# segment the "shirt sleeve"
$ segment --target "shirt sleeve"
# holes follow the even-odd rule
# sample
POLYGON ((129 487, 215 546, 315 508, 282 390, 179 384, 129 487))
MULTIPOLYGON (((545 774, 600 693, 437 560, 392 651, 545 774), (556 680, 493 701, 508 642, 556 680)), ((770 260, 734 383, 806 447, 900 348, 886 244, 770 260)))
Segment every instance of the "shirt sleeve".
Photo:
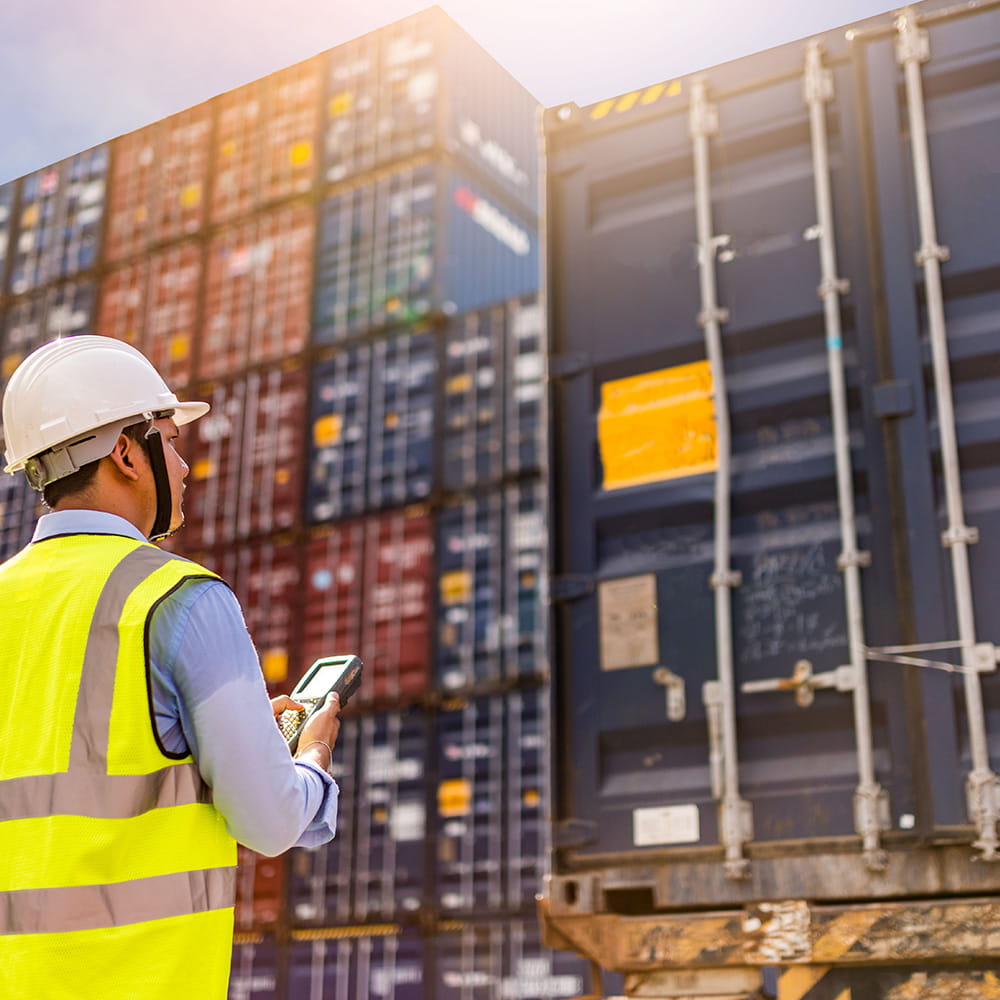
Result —
POLYGON ((188 581, 155 609, 150 627, 150 680, 154 720, 163 748, 172 753, 191 753, 231 834, 241 843, 262 854, 274 856, 293 846, 313 847, 328 841, 334 836, 339 790, 332 778, 312 763, 294 761, 275 723, 256 652, 234 593, 219 580, 188 581))

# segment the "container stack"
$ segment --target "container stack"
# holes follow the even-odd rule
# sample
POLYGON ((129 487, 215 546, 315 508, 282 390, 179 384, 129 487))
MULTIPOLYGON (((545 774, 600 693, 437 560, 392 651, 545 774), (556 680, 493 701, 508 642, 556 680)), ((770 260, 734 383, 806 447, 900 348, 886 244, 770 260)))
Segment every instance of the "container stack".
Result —
MULTIPOLYGON (((547 857, 548 765, 544 327, 539 298, 537 105, 527 93, 437 8, 433 8, 0 188, 3 379, 32 348, 53 337, 94 332, 128 341, 144 351, 183 398, 207 399, 213 410, 181 439, 189 472, 185 530, 163 544, 221 573, 239 595, 271 694, 286 692, 318 656, 357 651, 366 664, 365 680, 345 717, 334 757, 341 795, 337 838, 329 845, 268 860, 241 848, 232 998, 331 996, 556 998, 586 992, 586 965, 541 948, 533 905, 547 857)), ((2 558, 24 545, 40 508, 19 480, 3 482, 2 558)))

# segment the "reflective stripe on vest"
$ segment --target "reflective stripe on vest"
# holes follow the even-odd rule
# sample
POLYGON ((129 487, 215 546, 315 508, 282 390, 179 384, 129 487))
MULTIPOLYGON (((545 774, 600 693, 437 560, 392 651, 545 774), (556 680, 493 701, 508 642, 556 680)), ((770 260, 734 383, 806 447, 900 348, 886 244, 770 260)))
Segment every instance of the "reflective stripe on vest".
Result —
MULTIPOLYGON (((197 565, 145 544, 117 536, 75 535, 35 543, 0 568, 0 629, 5 638, 0 656, 0 725, 10 738, 0 750, 0 987, 45 990, 61 978, 96 975, 109 963, 126 972, 131 966, 144 983, 142 996, 225 996, 235 887, 236 847, 191 757, 175 760, 158 747, 147 691, 147 622, 159 601, 187 579, 215 576, 197 565), (141 968, 146 946, 159 952, 155 964, 162 981, 149 982, 141 968), (190 963, 212 972, 194 976, 190 963), (78 945, 95 934, 85 950, 78 945)), ((95 996, 118 997, 107 982, 95 996)))

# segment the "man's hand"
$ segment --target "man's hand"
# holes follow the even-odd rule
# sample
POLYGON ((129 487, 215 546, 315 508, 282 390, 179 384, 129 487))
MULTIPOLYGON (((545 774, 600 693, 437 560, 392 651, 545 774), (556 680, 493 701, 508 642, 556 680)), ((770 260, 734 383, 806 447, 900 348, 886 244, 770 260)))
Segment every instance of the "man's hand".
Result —
MULTIPOLYGON (((340 710, 339 693, 330 692, 320 709, 308 720, 300 735, 296 758, 312 761, 324 769, 329 770, 333 748, 338 737, 340 726, 339 714, 340 710)), ((296 707, 294 702, 287 698, 290 704, 286 707, 296 707)))
POLYGON ((276 722, 284 711, 289 710, 301 711, 305 706, 296 702, 287 695, 281 695, 270 700, 273 714, 276 722))

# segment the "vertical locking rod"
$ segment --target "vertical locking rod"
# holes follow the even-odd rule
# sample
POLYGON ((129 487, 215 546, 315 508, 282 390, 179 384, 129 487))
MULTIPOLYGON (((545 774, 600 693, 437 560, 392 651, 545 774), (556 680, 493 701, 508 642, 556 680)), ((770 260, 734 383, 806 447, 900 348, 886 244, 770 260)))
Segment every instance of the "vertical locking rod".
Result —
POLYGON ((871 870, 883 870, 888 860, 880 845, 880 835, 886 824, 882 818, 887 811, 887 795, 875 779, 872 731, 861 590, 860 568, 867 556, 858 551, 850 447, 839 296, 847 291, 848 283, 838 277, 834 233, 834 220, 830 178, 829 147, 824 104, 833 99, 833 75, 823 64, 821 46, 815 42, 807 48, 804 95, 810 114, 811 138, 821 272, 819 292, 824 308, 842 551, 839 561, 844 583, 850 662, 853 678, 853 704, 859 780, 854 797, 855 829, 862 839, 865 862, 871 870))
POLYGON ((694 155, 698 258, 702 309, 698 319, 703 328, 712 377, 715 415, 717 464, 714 489, 714 570, 711 580, 715 593, 715 614, 718 679, 721 699, 723 774, 720 826, 727 876, 736 879, 749 877, 749 862, 744 856, 744 844, 752 837, 750 804, 740 798, 731 617, 731 588, 739 584, 739 576, 730 568, 730 427, 720 324, 728 319, 728 312, 718 306, 715 270, 716 252, 722 241, 713 234, 710 185, 709 137, 718 131, 717 109, 709 102, 705 81, 694 82, 691 93, 690 126, 694 155))
POLYGON ((918 27, 915 11, 906 7, 897 20, 897 58, 904 70, 907 107, 921 243, 916 259, 923 269, 948 523, 942 543, 950 549, 957 618, 962 649, 963 676, 972 765, 966 784, 970 818, 977 826, 978 838, 975 844, 983 860, 1000 861, 997 823, 1000 818, 1000 782, 990 766, 984 706, 975 655, 976 637, 968 546, 977 540, 976 532, 965 524, 940 265, 949 255, 947 248, 939 244, 937 238, 923 90, 920 66, 929 58, 929 35, 918 27))

